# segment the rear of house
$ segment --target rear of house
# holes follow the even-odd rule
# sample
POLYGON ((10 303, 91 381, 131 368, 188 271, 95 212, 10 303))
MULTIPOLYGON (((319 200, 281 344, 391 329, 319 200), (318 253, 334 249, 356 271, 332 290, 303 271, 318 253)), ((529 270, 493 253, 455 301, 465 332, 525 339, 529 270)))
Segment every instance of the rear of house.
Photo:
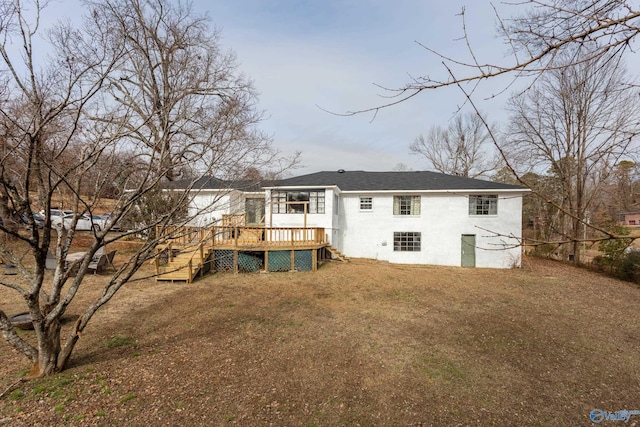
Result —
POLYGON ((521 261, 522 213, 522 197, 529 191, 522 187, 425 171, 409 172, 340 171, 320 172, 291 178, 256 187, 245 186, 241 188, 216 180, 210 185, 193 186, 199 190, 192 204, 194 209, 203 207, 216 199, 220 202, 207 209, 197 221, 199 225, 215 223, 225 214, 244 214, 247 225, 259 225, 267 227, 317 227, 324 228, 327 242, 348 257, 382 260, 394 263, 503 268, 519 266, 521 261))
POLYGON ((337 171, 311 174, 279 181, 275 186, 266 188, 268 226, 291 226, 324 227, 330 244, 349 257, 376 259, 396 263, 507 268, 520 265, 521 258, 522 212, 522 197, 528 190, 522 187, 431 172, 385 172, 337 171), (305 216, 303 211, 304 203, 309 205, 305 216), (301 203, 292 207, 297 200, 301 203))

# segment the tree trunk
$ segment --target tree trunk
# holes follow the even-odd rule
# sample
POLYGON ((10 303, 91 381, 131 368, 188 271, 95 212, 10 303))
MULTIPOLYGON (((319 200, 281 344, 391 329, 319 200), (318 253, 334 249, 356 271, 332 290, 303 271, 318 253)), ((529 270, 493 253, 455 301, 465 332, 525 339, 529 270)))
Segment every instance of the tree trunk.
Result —
MULTIPOLYGON (((58 319, 56 319, 42 331, 37 333, 43 338, 38 340, 39 341, 37 361, 29 375, 41 377, 49 375, 59 371, 58 364, 58 359, 60 352, 60 335, 61 325, 58 319)), ((39 325, 35 324, 36 329, 41 326, 39 325)))
MULTIPOLYGON (((13 221, 12 214, 11 210, 9 206, 9 198, 4 188, 0 186, 0 217, 2 220, 4 227, 14 232, 18 231, 17 224, 13 221)), ((3 234, 8 237, 9 235, 5 233, 3 234)))

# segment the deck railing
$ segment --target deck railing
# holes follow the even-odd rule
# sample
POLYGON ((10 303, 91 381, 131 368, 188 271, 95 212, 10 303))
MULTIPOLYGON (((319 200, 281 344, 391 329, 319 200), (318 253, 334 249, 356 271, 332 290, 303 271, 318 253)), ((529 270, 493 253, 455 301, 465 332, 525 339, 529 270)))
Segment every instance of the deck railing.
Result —
POLYGON ((324 228, 316 227, 297 228, 293 227, 268 227, 223 226, 197 227, 193 226, 171 226, 167 227, 160 227, 157 231, 158 235, 162 236, 175 243, 185 245, 201 243, 217 246, 249 247, 254 246, 272 246, 277 247, 288 246, 318 245, 326 243, 324 228))

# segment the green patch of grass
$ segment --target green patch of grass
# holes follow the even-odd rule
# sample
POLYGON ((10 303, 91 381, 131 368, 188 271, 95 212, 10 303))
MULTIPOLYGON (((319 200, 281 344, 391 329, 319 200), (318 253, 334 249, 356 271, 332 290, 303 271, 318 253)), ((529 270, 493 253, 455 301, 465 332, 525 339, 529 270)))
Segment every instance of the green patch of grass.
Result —
POLYGON ((54 407, 54 411, 59 413, 64 411, 64 403, 59 403, 54 407))
POLYGON ((106 415, 107 414, 103 411, 98 411, 95 416, 98 417, 105 417, 106 415))
POLYGON ((137 349, 137 343, 132 339, 128 337, 124 337, 119 335, 113 335, 109 340, 105 341, 104 346, 108 348, 116 348, 126 346, 130 346, 137 349))
POLYGON ((43 385, 39 385, 34 388, 34 394, 42 394, 48 391, 48 387, 47 387, 43 385))
POLYGON ((290 306, 288 307, 294 306, 296 307, 301 305, 301 303, 299 300, 295 300, 291 301, 289 300, 279 301, 278 305, 283 306, 290 306))
POLYGON ((303 322, 299 321, 301 322, 292 321, 288 321, 287 324, 288 327, 301 327, 303 326, 303 322))
POLYGON ((466 380, 466 374, 463 369, 447 356, 431 355, 423 358, 419 364, 420 369, 426 373, 429 378, 436 380, 444 380, 449 382, 459 380, 466 380))
POLYGON ((130 393, 124 396, 120 399, 120 403, 123 404, 131 400, 136 398, 138 396, 134 393, 130 393))
POLYGON ((232 415, 228 415, 226 418, 227 422, 230 422, 234 420, 236 418, 232 415))
POLYGON ((107 381, 100 376, 97 377, 98 384, 100 387, 103 393, 107 395, 110 395, 111 393, 110 388, 109 390, 107 381))
POLYGON ((14 390, 9 394, 8 399, 11 401, 19 400, 25 396, 24 392, 20 390, 14 390))
POLYGON ((394 300, 399 301, 399 300, 407 302, 414 302, 415 298, 414 294, 403 290, 393 290, 390 295, 391 299, 394 300))
POLYGON ((73 379, 68 378, 64 378, 59 382, 59 386, 62 387, 63 387, 72 383, 73 383, 73 379))
POLYGON ((87 416, 80 414, 75 416, 74 415, 74 420, 76 421, 80 421, 84 419, 87 416))
POLYGON ((56 375, 39 380, 34 387, 33 392, 36 395, 43 395, 58 399, 64 398, 66 394, 64 388, 74 382, 74 379, 63 375, 56 375))
POLYGON ((107 381, 102 378, 103 377, 99 377, 97 378, 99 386, 102 388, 106 388, 108 385, 107 381))

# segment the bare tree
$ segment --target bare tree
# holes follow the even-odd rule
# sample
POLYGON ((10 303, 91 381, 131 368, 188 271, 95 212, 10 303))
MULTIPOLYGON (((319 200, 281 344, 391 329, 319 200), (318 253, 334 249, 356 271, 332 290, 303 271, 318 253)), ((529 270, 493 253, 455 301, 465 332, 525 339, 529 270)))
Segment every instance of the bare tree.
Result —
POLYGON ((388 88, 378 85, 388 91, 384 96, 393 100, 384 104, 354 111, 346 111, 344 116, 378 111, 406 101, 426 91, 451 86, 463 89, 468 102, 483 82, 501 76, 513 79, 505 88, 511 87, 516 80, 526 77, 536 78, 547 71, 567 67, 567 57, 572 64, 599 57, 604 55, 618 57, 633 51, 633 46, 640 31, 640 9, 636 3, 623 0, 524 0, 517 2, 500 4, 505 7, 500 11, 493 5, 498 35, 508 47, 508 55, 504 62, 485 62, 473 48, 473 35, 467 32, 466 11, 464 6, 458 16, 461 20, 462 36, 457 40, 466 46, 466 55, 450 56, 434 48, 418 42, 427 52, 439 58, 444 66, 442 76, 437 73, 413 77, 401 88, 388 88), (584 46, 590 46, 587 54, 580 49, 584 46), (509 10, 513 10, 513 16, 508 16, 509 10))
POLYGON ((0 301, 0 329, 7 342, 33 362, 32 376, 44 376, 65 368, 82 332, 96 312, 153 256, 161 237, 148 238, 107 280, 100 294, 84 310, 63 339, 60 320, 78 293, 92 258, 100 247, 169 223, 181 225, 190 219, 184 207, 189 201, 191 186, 183 192, 175 192, 160 214, 122 234, 110 233, 110 227, 90 232, 91 242, 82 258, 72 261, 67 257, 77 236, 75 226, 79 214, 95 212, 100 196, 117 194, 113 216, 116 222, 133 212, 165 183, 186 172, 193 183, 200 177, 256 168, 276 157, 269 141, 256 128, 261 116, 251 83, 240 76, 232 56, 223 51, 214 32, 210 31, 205 19, 193 13, 189 7, 160 0, 119 0, 91 3, 82 29, 62 23, 48 32, 50 53, 48 58, 35 51, 33 40, 40 32, 40 19, 45 3, 17 0, 4 2, 0 11, 0 64, 7 88, 0 107, 0 122, 5 130, 0 161, 0 185, 7 197, 7 204, 26 217, 31 226, 26 231, 0 226, 0 233, 18 239, 16 244, 0 246, 0 257, 17 267, 20 275, 0 278, 0 285, 22 296, 35 328, 35 343, 15 332, 0 301), (50 210, 58 201, 76 213, 69 227, 52 230, 50 210), (46 216, 43 230, 35 226, 32 209, 42 208, 46 216), (47 257, 55 256, 56 268, 52 275, 44 272, 47 257), (120 190, 114 192, 113 183, 118 183, 120 190), (22 52, 9 48, 21 45, 22 52))
POLYGON ((509 106, 512 115, 508 131, 509 139, 507 149, 521 159, 527 159, 530 170, 547 173, 556 178, 559 184, 560 194, 546 194, 547 198, 561 197, 558 202, 562 212, 558 229, 559 237, 572 241, 571 249, 567 252, 579 262, 578 242, 582 236, 589 210, 606 184, 620 159, 633 153, 632 142, 640 131, 640 107, 635 90, 629 85, 624 68, 619 58, 611 56, 597 56, 574 63, 575 56, 568 57, 564 67, 551 70, 544 74, 530 90, 511 99, 509 106))
POLYGON ((433 168, 442 173, 474 178, 484 176, 497 169, 499 162, 496 156, 491 156, 492 146, 491 139, 484 122, 477 114, 471 113, 457 115, 446 129, 436 125, 432 127, 426 137, 421 134, 410 146, 410 152, 421 156, 427 159, 433 168))

